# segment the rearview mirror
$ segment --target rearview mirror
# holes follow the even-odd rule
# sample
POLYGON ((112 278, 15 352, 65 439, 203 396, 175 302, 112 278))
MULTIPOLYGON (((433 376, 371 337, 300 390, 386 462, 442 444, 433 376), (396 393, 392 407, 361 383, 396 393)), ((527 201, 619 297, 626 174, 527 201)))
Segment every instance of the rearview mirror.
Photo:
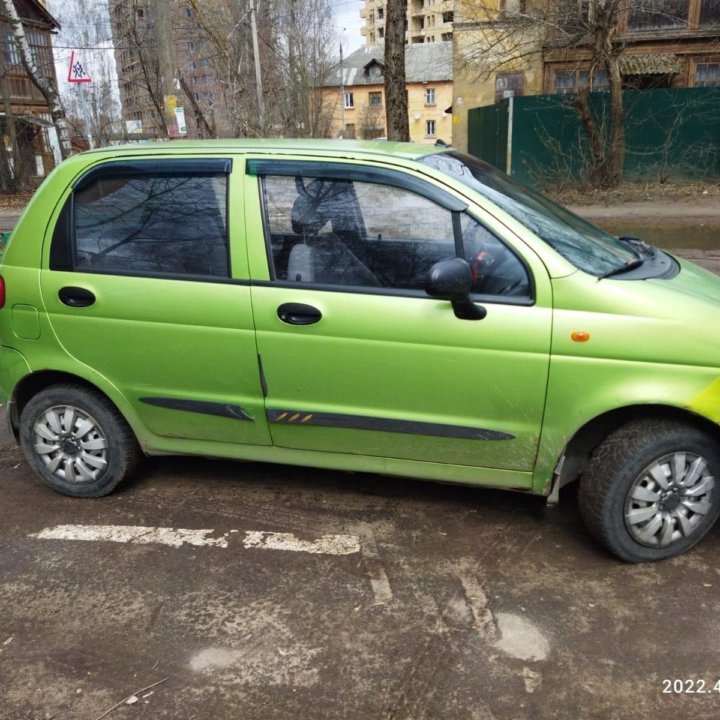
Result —
POLYGON ((465 260, 456 257, 439 261, 430 268, 426 277, 425 288, 426 293, 432 297, 451 301, 455 315, 460 319, 477 320, 484 318, 487 313, 486 308, 474 304, 469 297, 472 285, 472 278, 470 266, 465 260))

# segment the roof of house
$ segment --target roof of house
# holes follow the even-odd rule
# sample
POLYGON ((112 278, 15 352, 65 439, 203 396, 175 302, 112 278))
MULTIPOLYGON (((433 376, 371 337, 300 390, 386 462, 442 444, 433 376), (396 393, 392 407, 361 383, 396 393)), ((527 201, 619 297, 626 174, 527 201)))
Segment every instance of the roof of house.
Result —
POLYGON ((44 5, 44 3, 37 0, 25 0, 25 2, 18 2, 15 0, 14 4, 21 20, 30 20, 49 25, 51 30, 60 30, 60 24, 44 5), (35 17, 27 12, 28 11, 36 13, 35 17))
MULTIPOLYGON (((452 42, 437 42, 439 43, 409 44, 405 46, 406 64, 406 82, 417 83, 436 81, 451 81, 453 77, 452 42)), ((344 59, 341 67, 339 63, 332 68, 325 86, 339 86, 341 82, 341 69, 344 86, 371 85, 382 84, 382 76, 368 74, 365 69, 372 65, 377 65, 382 68, 384 61, 384 46, 362 47, 344 59)))

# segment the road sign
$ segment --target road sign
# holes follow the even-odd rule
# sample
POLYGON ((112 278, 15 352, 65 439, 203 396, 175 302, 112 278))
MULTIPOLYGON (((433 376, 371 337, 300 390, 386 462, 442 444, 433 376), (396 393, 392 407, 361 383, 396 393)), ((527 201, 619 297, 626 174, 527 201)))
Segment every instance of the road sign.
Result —
POLYGON ((91 78, 88 73, 83 62, 75 57, 75 53, 73 50, 71 54, 67 80, 70 83, 83 83, 92 82, 91 78))

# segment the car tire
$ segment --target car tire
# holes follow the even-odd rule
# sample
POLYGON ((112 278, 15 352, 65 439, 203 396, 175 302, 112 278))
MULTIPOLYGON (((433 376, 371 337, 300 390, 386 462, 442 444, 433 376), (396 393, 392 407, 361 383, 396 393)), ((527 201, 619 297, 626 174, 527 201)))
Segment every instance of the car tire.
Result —
POLYGON ((109 400, 97 392, 79 385, 63 384, 46 388, 33 397, 22 410, 19 429, 20 443, 27 460, 46 485, 58 492, 75 497, 98 497, 110 493, 136 466, 141 456, 140 448, 131 429, 109 400))
POLYGON ((634 421, 623 426, 608 437, 593 453, 581 477, 578 497, 580 513, 587 528, 603 546, 625 561, 633 563, 659 560, 679 555, 695 545, 712 527, 720 513, 720 453, 716 442, 706 434, 688 425, 672 421, 659 420, 655 421, 634 421))

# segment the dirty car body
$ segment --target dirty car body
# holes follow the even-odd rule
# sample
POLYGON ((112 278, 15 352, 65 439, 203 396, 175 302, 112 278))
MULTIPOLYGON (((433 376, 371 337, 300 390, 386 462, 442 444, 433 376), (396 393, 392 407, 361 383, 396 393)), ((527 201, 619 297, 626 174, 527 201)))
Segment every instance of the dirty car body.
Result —
POLYGON ((483 163, 450 150, 391 143, 256 141, 208 141, 108 149, 84 153, 61 164, 37 191, 12 234, 0 266, 0 394, 8 402, 11 426, 33 468, 48 486, 75 497, 110 493, 144 454, 192 454, 373 472, 528 492, 556 499, 561 486, 580 478, 580 509, 590 531, 610 550, 627 561, 657 560, 693 547, 720 513, 718 431, 720 395, 720 279, 633 238, 613 238, 483 163))

